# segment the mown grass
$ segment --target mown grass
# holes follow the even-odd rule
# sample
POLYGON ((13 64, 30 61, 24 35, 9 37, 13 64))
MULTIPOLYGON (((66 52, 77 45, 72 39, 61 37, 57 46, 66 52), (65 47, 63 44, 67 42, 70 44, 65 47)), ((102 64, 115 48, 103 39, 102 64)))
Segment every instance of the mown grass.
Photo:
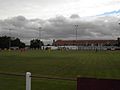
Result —
MULTIPOLYGON (((78 74, 79 75, 82 77, 88 77, 105 78, 120 79, 120 51, 97 51, 99 52, 91 51, 50 51, 52 52, 46 51, 41 51, 37 50, 35 51, 29 51, 23 52, 17 51, 13 51, 7 52, 9 51, 4 51, 0 52, 0 72, 19 73, 24 73, 28 71, 35 75, 55 77, 68 78, 77 78, 78 74)), ((76 90, 76 82, 72 81, 64 81, 54 80, 38 79, 34 79, 33 77, 32 82, 32 90, 76 90)), ((22 78, 7 76, 0 75, 0 90, 25 90, 25 78, 22 78), (15 87, 11 87, 15 85, 15 87)))

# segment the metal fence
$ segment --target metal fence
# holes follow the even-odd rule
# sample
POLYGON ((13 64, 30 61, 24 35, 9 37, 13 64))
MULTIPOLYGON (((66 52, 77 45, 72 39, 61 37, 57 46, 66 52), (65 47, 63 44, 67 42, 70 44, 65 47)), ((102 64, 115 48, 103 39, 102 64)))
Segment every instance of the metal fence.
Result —
POLYGON ((56 80, 70 81, 77 82, 77 90, 120 90, 120 80, 114 79, 103 79, 89 78, 84 78, 80 77, 74 78, 68 78, 54 77, 43 76, 33 75, 29 72, 26 72, 26 74, 22 74, 10 73, 0 73, 0 75, 9 76, 21 77, 25 77, 26 79, 26 90, 31 90, 31 80, 32 78, 41 79, 56 80))
POLYGON ((67 78, 55 77, 43 76, 37 75, 33 75, 29 72, 26 72, 26 74, 22 74, 12 73, 6 73, 0 72, 0 75, 9 76, 21 77, 25 77, 26 79, 26 90, 31 90, 31 80, 32 78, 41 79, 55 80, 69 81, 75 81, 76 83, 77 79, 75 78, 67 78))

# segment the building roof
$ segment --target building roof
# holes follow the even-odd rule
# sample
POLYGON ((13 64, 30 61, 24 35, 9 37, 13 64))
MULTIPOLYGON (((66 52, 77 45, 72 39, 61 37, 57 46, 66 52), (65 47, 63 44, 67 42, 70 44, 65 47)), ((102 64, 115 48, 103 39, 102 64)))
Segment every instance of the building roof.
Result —
POLYGON ((111 44, 116 43, 116 40, 58 40, 53 44, 58 45, 67 45, 80 44, 111 44))

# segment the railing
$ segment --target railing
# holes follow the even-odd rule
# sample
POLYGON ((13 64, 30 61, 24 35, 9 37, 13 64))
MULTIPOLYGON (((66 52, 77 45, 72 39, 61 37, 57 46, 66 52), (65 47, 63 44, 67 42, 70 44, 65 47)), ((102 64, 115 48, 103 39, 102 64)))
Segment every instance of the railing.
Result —
POLYGON ((73 81, 77 82, 77 90, 120 90, 120 80, 114 79, 103 79, 89 78, 84 78, 80 77, 74 78, 68 78, 54 77, 43 76, 33 75, 29 72, 26 72, 26 74, 22 74, 10 73, 0 73, 0 75, 14 76, 21 77, 26 77, 26 90, 31 90, 31 79, 34 78, 44 79, 55 80, 71 81, 73 81))
POLYGON ((71 81, 75 81, 76 83, 77 79, 73 78, 65 78, 57 77, 53 77, 43 76, 33 75, 29 72, 26 72, 26 74, 22 74, 10 73, 4 73, 0 72, 0 75, 15 76, 22 77, 26 77, 26 90, 31 90, 31 78, 35 78, 44 79, 54 80, 58 80, 71 81))

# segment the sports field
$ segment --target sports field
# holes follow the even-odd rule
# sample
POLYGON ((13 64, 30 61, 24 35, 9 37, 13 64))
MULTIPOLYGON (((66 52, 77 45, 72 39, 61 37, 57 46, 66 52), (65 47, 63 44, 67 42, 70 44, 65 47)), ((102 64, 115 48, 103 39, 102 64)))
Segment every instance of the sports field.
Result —
MULTIPOLYGON (((52 52, 47 51, 31 50, 29 51, 22 52, 18 51, 1 51, 0 54, 0 72, 14 73, 23 74, 28 71, 32 73, 33 75, 44 76, 54 77, 69 78, 77 78, 77 76, 86 77, 106 78, 109 78, 120 79, 120 51, 96 51, 98 52, 92 51, 50 51, 52 52)), ((76 82, 74 81, 51 80, 43 79, 42 79, 32 78, 32 90, 76 90, 76 82)), ((4 75, 0 75, 0 90, 25 90, 25 77, 10 76, 4 75)))

